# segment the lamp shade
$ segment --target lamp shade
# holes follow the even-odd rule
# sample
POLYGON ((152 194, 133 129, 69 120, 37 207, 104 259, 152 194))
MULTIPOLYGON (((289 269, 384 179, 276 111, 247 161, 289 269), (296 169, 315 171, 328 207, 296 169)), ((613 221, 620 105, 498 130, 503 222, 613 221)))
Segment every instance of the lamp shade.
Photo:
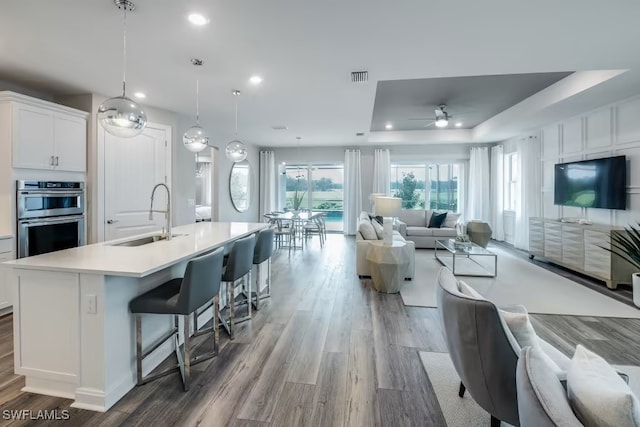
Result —
POLYGON ((402 205, 402 199, 394 197, 377 197, 374 199, 375 207, 375 214, 384 217, 397 217, 400 213, 402 205))

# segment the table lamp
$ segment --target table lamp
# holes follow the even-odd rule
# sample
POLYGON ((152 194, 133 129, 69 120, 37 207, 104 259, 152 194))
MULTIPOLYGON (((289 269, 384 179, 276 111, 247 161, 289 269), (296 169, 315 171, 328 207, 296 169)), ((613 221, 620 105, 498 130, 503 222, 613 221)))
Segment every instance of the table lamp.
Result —
POLYGON ((375 214, 383 217, 383 243, 387 245, 391 245, 393 241, 393 221, 400 213, 402 205, 402 199, 393 197, 377 197, 374 199, 375 207, 375 214))
POLYGON ((369 200, 371 204, 371 212, 374 213, 376 212, 375 205, 375 199, 378 197, 383 197, 388 195, 385 193, 371 193, 369 197, 369 200))

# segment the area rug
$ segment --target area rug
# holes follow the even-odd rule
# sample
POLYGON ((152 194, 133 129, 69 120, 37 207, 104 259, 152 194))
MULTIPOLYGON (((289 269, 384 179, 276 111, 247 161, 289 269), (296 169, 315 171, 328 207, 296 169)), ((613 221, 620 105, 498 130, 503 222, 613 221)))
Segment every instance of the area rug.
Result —
MULTIPOLYGON (((458 392, 460 381, 448 353, 419 352, 423 366, 430 380, 448 427, 487 427, 490 423, 490 415, 485 411, 466 392, 463 398, 458 398, 458 392)), ((625 372, 630 377, 629 386, 637 396, 640 396, 640 366, 616 366, 621 372, 625 372)), ((511 425, 503 422, 502 427, 511 425)))
MULTIPOLYGON (((499 306, 523 304, 530 313, 631 318, 640 318, 640 310, 617 301, 561 276, 523 260, 498 247, 488 248, 498 256, 496 278, 462 276, 458 276, 487 298, 499 306)), ((416 250, 416 274, 414 280, 405 282, 400 294, 405 305, 428 307, 437 307, 437 302, 435 290, 437 273, 442 266, 434 257, 434 250, 416 250)))

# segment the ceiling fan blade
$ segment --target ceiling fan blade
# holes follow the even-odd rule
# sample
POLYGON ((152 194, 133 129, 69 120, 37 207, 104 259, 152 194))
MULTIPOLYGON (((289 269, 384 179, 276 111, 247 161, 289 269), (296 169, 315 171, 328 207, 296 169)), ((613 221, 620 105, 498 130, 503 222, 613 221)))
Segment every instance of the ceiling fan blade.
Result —
POLYGON ((421 120, 419 121, 428 120, 433 120, 433 118, 431 117, 426 117, 424 118, 409 118, 406 120, 421 120))
POLYGON ((424 125, 424 128, 430 127, 434 125, 435 125, 435 121, 432 122, 428 124, 424 125))

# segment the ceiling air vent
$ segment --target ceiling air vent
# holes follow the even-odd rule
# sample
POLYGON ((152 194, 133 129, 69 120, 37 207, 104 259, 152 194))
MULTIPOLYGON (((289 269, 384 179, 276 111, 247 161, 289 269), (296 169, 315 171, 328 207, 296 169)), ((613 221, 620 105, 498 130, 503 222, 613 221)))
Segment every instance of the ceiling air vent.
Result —
POLYGON ((353 71, 355 72, 351 72, 351 81, 355 83, 364 83, 368 81, 368 71, 353 71))
POLYGON ((278 130, 283 131, 281 130, 286 130, 289 128, 285 125, 275 125, 271 127, 273 131, 274 130, 278 130))
POLYGON ((358 132, 357 131, 356 136, 364 136, 364 132, 358 132))

